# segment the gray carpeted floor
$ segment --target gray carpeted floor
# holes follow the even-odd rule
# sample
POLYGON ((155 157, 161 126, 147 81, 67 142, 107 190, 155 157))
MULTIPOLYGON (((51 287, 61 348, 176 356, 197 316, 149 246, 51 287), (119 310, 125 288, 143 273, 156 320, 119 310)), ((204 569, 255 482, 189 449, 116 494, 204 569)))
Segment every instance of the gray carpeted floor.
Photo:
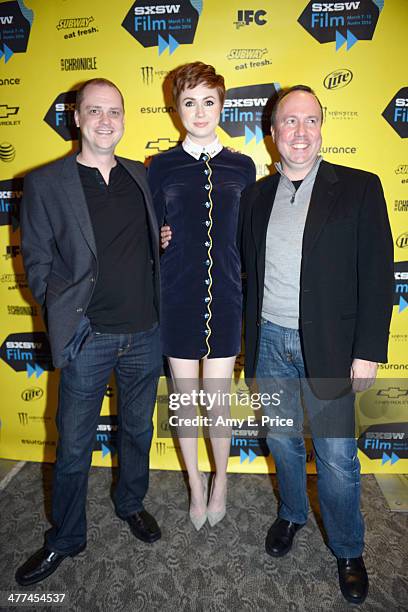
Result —
MULTIPOLYGON (((298 535, 292 552, 282 559, 273 559, 264 552, 264 536, 276 513, 275 479, 265 475, 229 475, 228 516, 213 529, 207 525, 197 534, 187 519, 188 500, 183 474, 178 472, 152 472, 146 508, 156 516, 162 528, 162 540, 152 545, 143 544, 133 537, 125 524, 115 516, 110 496, 112 470, 94 467, 90 474, 88 505, 88 547, 78 558, 65 560, 56 573, 39 585, 23 589, 14 582, 14 570, 42 544, 43 531, 49 526, 46 517, 49 507, 51 465, 28 463, 1 494, 0 505, 0 591, 66 592, 69 603, 62 608, 37 606, 32 609, 114 612, 118 611, 227 612, 257 611, 296 612, 345 611, 351 608, 343 599, 338 588, 336 561, 324 544, 316 518, 316 477, 308 477, 312 508, 307 525, 298 535)), ((370 578, 370 593, 365 603, 359 607, 362 611, 403 612, 408 611, 408 514, 391 514, 373 476, 363 476, 363 510, 366 521, 366 564, 370 578)))

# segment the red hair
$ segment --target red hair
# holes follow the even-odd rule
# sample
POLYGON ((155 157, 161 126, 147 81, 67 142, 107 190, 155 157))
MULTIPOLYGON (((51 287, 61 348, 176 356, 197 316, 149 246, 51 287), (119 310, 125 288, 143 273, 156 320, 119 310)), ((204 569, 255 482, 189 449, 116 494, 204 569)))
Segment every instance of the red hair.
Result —
POLYGON ((182 65, 172 71, 169 75, 172 81, 172 88, 173 98, 177 107, 182 92, 186 89, 192 89, 199 85, 203 84, 212 89, 217 89, 221 104, 224 104, 225 92, 225 88, 224 77, 216 73, 215 69, 212 65, 208 65, 202 62, 195 62, 182 65))

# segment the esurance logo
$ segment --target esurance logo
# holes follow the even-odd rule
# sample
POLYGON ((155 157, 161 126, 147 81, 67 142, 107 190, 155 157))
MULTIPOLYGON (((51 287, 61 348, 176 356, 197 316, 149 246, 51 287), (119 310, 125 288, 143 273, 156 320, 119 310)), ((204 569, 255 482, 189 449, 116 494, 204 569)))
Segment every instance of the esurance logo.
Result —
POLYGON ((408 87, 403 87, 396 93, 383 112, 382 115, 385 119, 398 134, 402 138, 408 137, 408 87))
POLYGON ((0 226, 11 225, 13 230, 17 229, 19 222, 19 213, 21 200, 23 193, 23 178, 14 178, 0 181, 0 226))
POLYGON ((60 93, 55 99, 51 105, 44 118, 44 121, 66 141, 73 140, 71 141, 78 140, 78 130, 75 124, 74 115, 76 99, 76 90, 60 93))
POLYGON ((50 371, 54 369, 52 365, 50 348, 47 336, 44 332, 32 332, 24 333, 10 334, 4 341, 0 348, 0 358, 12 368, 15 372, 22 372, 26 371, 29 378, 34 374, 38 379, 45 370, 50 371))
POLYGON ((270 115, 269 108, 281 87, 278 83, 270 83, 268 84, 256 85, 234 88, 227 90, 223 109, 221 113, 220 126, 230 137, 240 137, 245 136, 245 145, 255 139, 257 145, 263 139, 264 135, 270 133, 266 127, 268 123, 270 115))
POLYGON ((32 24, 33 20, 33 11, 26 7, 23 0, 14 0, 16 1, 0 2, 0 59, 4 59, 6 64, 14 53, 22 53, 26 52, 32 24))
POLYGON ((353 77, 353 73, 347 69, 339 69, 332 72, 325 77, 323 83, 325 88, 329 90, 333 90, 343 88, 347 86, 351 81, 353 77))
POLYGON ((408 261, 400 262, 394 263, 395 290, 394 297, 394 305, 398 305, 398 312, 400 313, 404 311, 408 306, 408 261))
POLYGON ((347 51, 359 40, 372 40, 379 16, 384 4, 384 0, 356 0, 343 2, 309 2, 297 21, 321 44, 335 41, 337 52, 345 43, 347 51))
POLYGON ((168 48, 170 56, 181 44, 193 44, 196 30, 203 5, 203 0, 179 0, 174 3, 165 3, 159 0, 138 0, 133 3, 121 25, 144 47, 153 47, 157 45, 159 56, 168 48))

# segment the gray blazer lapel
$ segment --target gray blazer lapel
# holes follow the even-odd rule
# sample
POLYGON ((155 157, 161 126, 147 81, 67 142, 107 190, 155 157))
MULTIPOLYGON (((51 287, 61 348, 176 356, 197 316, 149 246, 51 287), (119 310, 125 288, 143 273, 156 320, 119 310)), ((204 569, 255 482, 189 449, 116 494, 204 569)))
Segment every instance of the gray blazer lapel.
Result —
POLYGON ((61 188, 65 191, 67 201, 71 206, 74 214, 78 222, 80 230, 94 255, 97 257, 95 239, 92 225, 85 197, 77 167, 76 154, 66 157, 62 172, 61 188))

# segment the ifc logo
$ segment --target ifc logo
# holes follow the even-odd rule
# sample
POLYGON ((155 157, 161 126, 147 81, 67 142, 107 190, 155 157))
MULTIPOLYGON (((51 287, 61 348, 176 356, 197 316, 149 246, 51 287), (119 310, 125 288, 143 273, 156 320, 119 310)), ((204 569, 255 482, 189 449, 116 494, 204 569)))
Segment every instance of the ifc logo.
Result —
POLYGON ((323 82, 325 88, 329 90, 338 89, 342 88, 348 85, 351 81, 353 77, 353 73, 347 69, 337 69, 326 76, 323 82))
POLYGON ((16 153, 16 151, 14 147, 11 143, 5 142, 4 142, 0 144, 0 160, 7 163, 13 161, 15 157, 16 153))

